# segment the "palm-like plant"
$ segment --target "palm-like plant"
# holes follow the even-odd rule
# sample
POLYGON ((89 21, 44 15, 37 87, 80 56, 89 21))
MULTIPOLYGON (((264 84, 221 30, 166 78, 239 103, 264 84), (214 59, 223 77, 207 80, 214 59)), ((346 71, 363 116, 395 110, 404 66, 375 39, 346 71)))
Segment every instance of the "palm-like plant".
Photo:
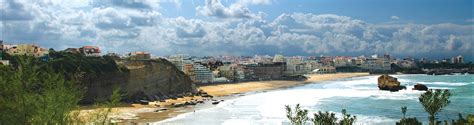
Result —
POLYGON ((288 105, 285 106, 287 117, 290 121, 292 125, 302 125, 309 119, 307 115, 308 114, 308 110, 302 109, 301 108, 300 104, 297 104, 294 110, 288 105))
POLYGON ((408 107, 405 106, 401 107, 401 108, 403 116, 402 120, 403 119, 405 119, 407 110, 407 108, 408 107))
POLYGON ((436 120, 436 114, 440 111, 446 106, 450 103, 449 98, 451 95, 451 94, 448 89, 442 90, 438 89, 436 90, 430 90, 422 94, 419 98, 420 103, 422 104, 426 112, 427 112, 431 115, 429 116, 430 124, 434 124, 436 123, 435 118, 436 120))

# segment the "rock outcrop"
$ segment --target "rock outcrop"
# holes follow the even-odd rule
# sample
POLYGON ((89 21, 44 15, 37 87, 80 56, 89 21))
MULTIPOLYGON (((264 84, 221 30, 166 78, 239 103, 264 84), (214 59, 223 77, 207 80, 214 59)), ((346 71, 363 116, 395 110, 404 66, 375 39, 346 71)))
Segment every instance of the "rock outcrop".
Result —
POLYGON ((411 90, 414 90, 427 91, 428 89, 429 88, 425 85, 419 83, 413 86, 415 87, 411 90))
POLYGON ((157 59, 155 60, 151 60, 119 61, 117 65, 126 67, 129 71, 127 72, 122 72, 102 74, 87 75, 82 82, 86 91, 83 99, 81 103, 89 104, 98 101, 105 100, 111 95, 113 88, 120 87, 122 93, 124 94, 123 101, 130 102, 136 102, 142 100, 146 100, 153 101, 185 94, 190 95, 189 93, 197 93, 195 86, 190 78, 165 59, 157 59))
POLYGON ((399 80, 398 82, 397 78, 387 75, 381 75, 378 79, 378 86, 380 90, 381 90, 398 91, 402 89, 406 89, 406 87, 405 86, 401 86, 399 80))

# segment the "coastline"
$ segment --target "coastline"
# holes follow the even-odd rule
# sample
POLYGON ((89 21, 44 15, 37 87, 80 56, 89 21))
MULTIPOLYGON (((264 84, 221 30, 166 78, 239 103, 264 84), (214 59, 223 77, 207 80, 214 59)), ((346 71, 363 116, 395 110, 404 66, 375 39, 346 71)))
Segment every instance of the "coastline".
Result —
POLYGON ((346 78, 362 76, 366 76, 370 74, 368 73, 337 73, 333 74, 310 74, 308 79, 304 81, 292 81, 282 80, 260 81, 256 81, 246 82, 231 84, 223 84, 204 86, 198 88, 206 92, 210 95, 219 97, 222 96, 227 96, 235 94, 250 92, 256 91, 267 90, 282 88, 290 87, 295 86, 307 84, 316 82, 332 80, 346 78))
MULTIPOLYGON (((182 113, 192 112, 196 110, 205 109, 213 106, 210 101, 207 101, 203 104, 198 104, 194 106, 172 107, 171 103, 183 103, 187 101, 194 100, 201 100, 205 99, 199 96, 189 97, 179 98, 175 100, 169 99, 164 102, 152 102, 148 105, 133 104, 129 106, 125 107, 121 107, 113 108, 113 112, 110 117, 114 119, 121 122, 119 123, 139 123, 158 122, 166 119, 175 117, 182 113), (167 110, 156 112, 154 111, 160 108, 167 108, 167 110), (155 105, 161 105, 158 107, 155 105)), ((290 81, 282 80, 260 81, 255 81, 238 83, 222 84, 211 85, 198 87, 200 89, 206 92, 210 95, 214 96, 214 99, 219 100, 226 100, 235 97, 234 95, 252 92, 285 88, 309 84, 322 81, 326 81, 353 77, 368 76, 370 73, 336 73, 332 74, 314 74, 306 75, 310 78, 304 81, 290 81)))

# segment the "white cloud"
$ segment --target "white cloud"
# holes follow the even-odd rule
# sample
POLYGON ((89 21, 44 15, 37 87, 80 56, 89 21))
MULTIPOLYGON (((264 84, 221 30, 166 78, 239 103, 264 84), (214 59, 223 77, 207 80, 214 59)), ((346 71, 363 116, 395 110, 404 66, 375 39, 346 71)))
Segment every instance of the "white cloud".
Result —
POLYGON ((229 18, 262 18, 262 16, 266 15, 262 12, 260 12, 256 14, 251 12, 246 6, 246 4, 251 4, 246 2, 245 3, 245 4, 236 3, 232 4, 228 7, 226 7, 219 1, 221 0, 206 0, 204 6, 200 6, 196 7, 196 11, 198 15, 211 16, 211 17, 224 18, 222 19, 229 18))
POLYGON ((391 16, 390 18, 393 20, 399 20, 401 18, 397 16, 391 16))
POLYGON ((153 0, 91 0, 91 2, 92 6, 97 7, 120 7, 136 9, 149 9, 156 8, 160 5, 158 5, 159 1, 153 0))
POLYGON ((246 5, 268 5, 272 3, 272 1, 270 0, 238 0, 237 3, 237 4, 246 5))
MULTIPOLYGON (((220 1, 207 1, 205 6, 198 7, 203 15, 221 18, 246 18, 242 20, 234 20, 230 21, 198 19, 189 19, 181 17, 173 18, 163 17, 157 10, 152 8, 140 9, 121 4, 117 5, 108 3, 100 6, 94 6, 89 9, 71 7, 47 2, 15 1, 17 10, 26 10, 24 11, 12 11, 15 7, 9 7, 9 15, 18 15, 10 20, 2 20, 0 25, 1 31, 0 39, 10 43, 35 43, 50 48, 63 49, 67 47, 75 47, 83 45, 99 45, 106 51, 123 53, 133 51, 149 51, 156 55, 162 55, 178 53, 187 53, 195 55, 212 55, 229 54, 244 55, 284 53, 290 55, 334 55, 338 54, 351 55, 382 53, 435 56, 459 54, 469 55, 473 53, 473 25, 464 25, 447 23, 426 25, 422 24, 374 24, 344 16, 329 14, 316 15, 309 13, 298 13, 282 14, 273 20, 264 20, 248 10, 247 5, 255 5, 270 4, 271 2, 245 1, 233 3, 228 7, 224 7, 220 1), (58 7, 61 11, 57 11, 58 7)), ((152 2, 142 1, 142 3, 151 6, 157 6, 152 2)))

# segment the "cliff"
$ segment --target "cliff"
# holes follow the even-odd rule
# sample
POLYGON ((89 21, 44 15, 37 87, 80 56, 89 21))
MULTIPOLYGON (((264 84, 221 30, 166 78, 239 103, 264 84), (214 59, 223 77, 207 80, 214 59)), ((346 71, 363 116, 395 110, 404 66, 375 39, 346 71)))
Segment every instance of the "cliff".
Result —
POLYGON ((123 101, 131 102, 143 99, 148 100, 155 100, 172 95, 184 94, 185 93, 196 92, 194 85, 190 78, 180 71, 173 65, 165 59, 158 59, 156 60, 118 61, 117 65, 121 67, 125 67, 129 70, 126 72, 113 72, 90 75, 86 74, 81 82, 85 89, 84 99, 80 102, 87 104, 107 99, 112 92, 113 88, 120 87, 123 99, 123 101))

